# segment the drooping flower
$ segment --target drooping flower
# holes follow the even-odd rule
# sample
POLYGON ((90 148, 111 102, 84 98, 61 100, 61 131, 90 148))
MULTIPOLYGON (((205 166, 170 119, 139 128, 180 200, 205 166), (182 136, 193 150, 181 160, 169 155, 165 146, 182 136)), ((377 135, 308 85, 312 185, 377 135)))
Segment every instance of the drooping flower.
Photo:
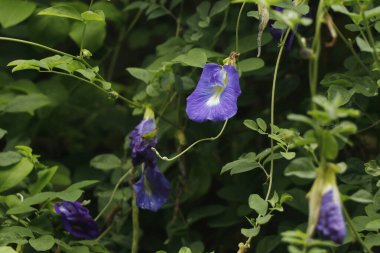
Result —
POLYGON ((208 120, 213 121, 223 121, 232 117, 237 113, 237 99, 241 92, 239 84, 239 77, 237 71, 233 65, 223 65, 223 66, 213 63, 207 63, 204 67, 199 81, 196 88, 191 95, 187 97, 186 113, 191 120, 198 122, 203 122, 208 120))
POLYGON ((169 197, 170 189, 170 183, 156 165, 147 163, 145 167, 141 177, 133 186, 134 190, 136 193, 136 203, 139 208, 156 211, 162 207, 167 201, 169 197))
POLYGON ((320 208, 318 222, 316 228, 316 230, 320 233, 322 237, 327 238, 337 243, 342 244, 346 235, 346 229, 340 202, 338 190, 334 187, 329 187, 323 194, 320 208))
POLYGON ((131 139, 130 146, 132 153, 132 162, 134 166, 136 166, 142 163, 148 161, 153 162, 157 159, 155 155, 151 149, 153 147, 157 144, 156 127, 155 123, 153 118, 148 118, 141 121, 134 129, 131 133, 129 137, 131 139))
POLYGON ((62 217, 62 223, 64 228, 70 233, 74 236, 81 239, 95 239, 99 234, 99 230, 97 224, 91 216, 88 209, 82 206, 79 202, 64 201, 61 203, 56 203, 54 207, 56 212, 62 217))

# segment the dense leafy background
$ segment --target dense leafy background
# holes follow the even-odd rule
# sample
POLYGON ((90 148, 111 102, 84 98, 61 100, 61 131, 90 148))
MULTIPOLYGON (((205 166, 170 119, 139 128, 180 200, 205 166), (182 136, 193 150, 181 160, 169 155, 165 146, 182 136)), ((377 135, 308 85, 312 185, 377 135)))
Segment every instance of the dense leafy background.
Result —
MULTIPOLYGON (((99 243, 78 241, 61 232, 58 217, 51 214, 52 202, 62 199, 92 200, 88 206, 94 218, 109 199, 113 188, 123 173, 130 168, 129 133, 142 118, 142 110, 131 106, 77 79, 52 73, 39 73, 45 68, 39 60, 56 54, 30 45, 0 40, 0 218, 1 222, 0 245, 25 245, 24 252, 46 251, 58 252, 58 246, 66 252, 126 252, 130 250, 132 237, 131 210, 131 191, 127 180, 117 191, 111 206, 99 221, 102 230, 112 226, 99 243), (13 72, 6 64, 19 59, 36 59, 35 62, 14 62, 19 71, 13 72), (31 230, 24 229, 15 216, 34 224, 31 230), (22 206, 16 193, 22 194, 25 199, 22 206), (73 184, 84 180, 96 180, 77 185, 73 184), (40 198, 24 203, 37 194, 40 198), (51 194, 41 197, 41 191, 51 194), (20 171, 12 174, 7 170, 20 171)), ((228 1, 159 1, 95 0, 90 9, 104 12, 105 22, 100 14, 85 16, 87 24, 83 41, 83 13, 89 10, 90 1, 63 1, 67 9, 57 13, 49 8, 60 1, 0 0, 0 35, 32 41, 78 56, 81 45, 93 54, 88 61, 112 85, 115 91, 141 104, 152 104, 158 118, 158 151, 168 156, 178 152, 197 139, 217 135, 222 123, 193 123, 188 120, 185 111, 186 98, 196 85, 203 66, 206 62, 221 62, 235 47, 236 22, 241 4, 232 4, 228 1)), ((170 201, 158 213, 140 210, 140 252, 154 252, 158 250, 177 252, 183 245, 191 248, 192 252, 236 252, 238 243, 246 240, 239 230, 251 227, 247 218, 255 217, 257 210, 255 203, 264 197, 268 186, 265 174, 256 166, 253 152, 257 154, 269 147, 270 139, 264 134, 269 126, 272 81, 275 63, 279 48, 266 29, 264 33, 261 58, 256 58, 258 25, 256 4, 247 3, 240 20, 239 53, 240 84, 243 92, 239 100, 239 110, 218 141, 200 144, 175 162, 160 161, 159 166, 172 183, 170 201), (252 194, 262 196, 257 200, 252 194)), ((370 75, 356 62, 350 50, 340 38, 332 47, 321 47, 318 93, 332 100, 338 92, 342 98, 339 106, 359 110, 361 115, 351 120, 360 130, 349 139, 350 146, 339 140, 339 154, 336 161, 347 163, 347 171, 340 175, 338 182, 347 209, 357 230, 362 234, 364 242, 376 252, 380 245, 380 194, 378 177, 380 173, 378 121, 380 101, 377 95, 380 66, 374 62, 369 45, 361 40, 353 21, 338 8, 329 11, 343 35, 353 41, 353 49, 370 71, 370 75)), ((287 244, 281 241, 281 232, 298 229, 306 231, 308 210, 306 195, 316 174, 304 148, 298 148, 296 160, 278 159, 275 163, 273 188, 279 195, 290 194, 293 200, 283 205, 283 212, 275 212, 269 223, 262 226, 259 234, 251 240, 251 252, 284 252, 287 244)), ((310 105, 308 60, 304 56, 305 52, 296 42, 290 50, 285 50, 279 71, 275 109, 275 124, 297 136, 303 136, 309 126, 286 118, 290 114, 305 114, 310 105)), ((323 247, 326 252, 363 252, 362 246, 351 241, 353 237, 350 231, 345 244, 339 248, 323 247)), ((380 30, 379 9, 369 22, 377 47, 380 30)), ((299 27, 298 31, 310 46, 313 37, 314 24, 299 27)), ((325 1, 343 7, 344 2, 353 13, 358 11, 354 1, 325 1)), ((72 73, 91 82, 96 70, 87 70, 72 73)), ((310 1, 310 17, 316 17, 317 1, 310 1)), ((321 42, 332 40, 324 25, 321 35, 321 42)), ((380 5, 375 1, 359 1, 366 3, 368 10, 380 5)), ((327 128, 332 128, 343 121, 335 117, 327 128)), ((103 82, 97 84, 109 91, 109 83, 103 82)))

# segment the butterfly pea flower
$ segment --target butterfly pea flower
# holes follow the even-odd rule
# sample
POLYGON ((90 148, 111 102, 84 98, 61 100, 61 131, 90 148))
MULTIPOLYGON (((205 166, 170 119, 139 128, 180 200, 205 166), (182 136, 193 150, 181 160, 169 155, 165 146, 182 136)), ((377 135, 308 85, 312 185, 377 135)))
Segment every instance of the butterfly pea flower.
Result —
POLYGON ((238 73, 233 64, 220 65, 213 63, 207 63, 204 67, 199 81, 195 89, 191 95, 187 97, 186 113, 191 120, 198 122, 203 122, 208 120, 213 121, 224 121, 234 116, 237 112, 237 99, 241 92, 239 84, 239 78, 238 73))
POLYGON ((131 155, 132 157, 132 162, 134 166, 140 165, 142 163, 148 161, 153 162, 157 159, 155 155, 151 149, 153 147, 157 144, 156 127, 155 123, 153 118, 148 117, 142 120, 134 129, 131 133, 129 137, 131 141, 130 143, 130 147, 132 151, 131 155))
POLYGON ((62 217, 62 222, 63 226, 69 233, 78 238, 83 239, 95 239, 99 234, 99 230, 97 224, 91 216, 88 209, 82 206, 79 202, 64 201, 61 203, 56 203, 54 207, 57 214, 62 217))
POLYGON ((335 187, 330 187, 323 193, 322 197, 318 221, 316 229, 322 237, 327 238, 335 242, 335 243, 342 244, 346 235, 346 229, 341 206, 338 189, 335 187))
POLYGON ((160 170, 154 163, 152 164, 146 163, 141 177, 133 186, 134 190, 136 193, 136 203, 139 208, 148 210, 152 211, 156 211, 162 207, 167 201, 169 197, 170 189, 170 184, 164 175, 160 170))
POLYGON ((309 221, 307 233, 310 239, 316 231, 322 238, 331 240, 339 244, 343 243, 346 233, 345 221, 344 221, 338 187, 336 181, 336 173, 339 173, 341 169, 338 165, 332 163, 327 163, 324 167, 316 168, 316 176, 312 188, 308 194, 309 202, 309 221))

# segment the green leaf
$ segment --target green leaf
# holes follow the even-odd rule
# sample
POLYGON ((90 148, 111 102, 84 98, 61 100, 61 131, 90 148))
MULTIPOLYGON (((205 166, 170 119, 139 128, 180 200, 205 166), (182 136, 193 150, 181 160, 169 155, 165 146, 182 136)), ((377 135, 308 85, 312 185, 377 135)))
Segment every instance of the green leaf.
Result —
POLYGON ((55 240, 53 236, 49 235, 44 235, 38 238, 33 238, 29 240, 30 245, 36 250, 39 251, 45 251, 49 250, 54 246, 55 242, 55 240))
POLYGON ((312 126, 314 125, 314 122, 308 117, 303 115, 297 114, 289 114, 287 117, 289 120, 301 122, 309 125, 312 126))
POLYGON ((360 189, 349 197, 352 200, 356 202, 363 203, 373 203, 373 197, 371 193, 365 190, 361 189, 360 189))
POLYGON ((11 165, 16 163, 20 161, 22 157, 19 153, 13 151, 10 151, 6 152, 0 152, 0 167, 3 167, 11 165))
POLYGON ((56 197, 66 201, 75 201, 79 199, 83 193, 85 191, 79 190, 74 190, 70 191, 64 190, 66 191, 58 192, 56 195, 56 197))
POLYGON ((28 1, 14 0, 0 0, 0 23, 4 28, 8 28, 12 26, 16 25, 21 22, 28 18, 34 11, 36 7, 36 3, 28 1))
POLYGON ((292 160, 296 155, 296 153, 294 152, 280 152, 280 153, 284 158, 288 160, 292 160))
POLYGON ((228 163, 222 168, 221 173, 222 174, 227 171, 230 171, 231 174, 235 174, 245 172, 256 168, 260 166, 259 165, 256 161, 255 158, 255 153, 250 153, 246 154, 237 160, 236 160, 232 162, 228 163))
POLYGON ((61 17, 66 18, 73 19, 77 20, 82 21, 82 19, 81 15, 74 7, 67 5, 57 5, 45 9, 39 12, 38 15, 44 15, 61 17))
POLYGON ((287 193, 283 193, 280 198, 280 204, 282 204, 286 202, 292 201, 293 199, 292 195, 291 195, 287 193))
POLYGON ((19 183, 32 171, 33 167, 33 163, 31 163, 29 159, 26 158, 22 158, 17 164, 11 166, 5 167, 0 169, 0 193, 11 188, 15 186, 19 183))
POLYGON ((372 222, 372 218, 367 216, 357 216, 352 219, 352 222, 356 231, 359 232, 366 230, 366 226, 371 220, 372 222))
POLYGON ((367 9, 364 13, 365 17, 369 19, 373 17, 379 16, 380 14, 380 6, 378 6, 372 9, 368 10, 367 9))
POLYGON ((13 67, 12 72, 14 72, 22 70, 38 70, 38 72, 41 68, 47 70, 49 69, 49 67, 45 62, 32 59, 33 60, 15 60, 7 64, 7 66, 14 66, 14 69, 13 67))
POLYGON ((333 160, 337 157, 339 148, 338 143, 333 135, 328 131, 323 131, 321 143, 321 148, 323 152, 323 154, 322 154, 325 158, 329 160, 333 160))
POLYGON ((51 103, 50 98, 42 94, 38 94, 19 95, 17 96, 11 101, 3 108, 4 112, 13 113, 17 113, 26 112, 32 115, 34 115, 34 111, 38 109, 46 106, 50 104, 51 103))
POLYGON ((75 183, 68 187, 65 191, 72 191, 85 188, 86 187, 93 185, 99 182, 98 180, 85 180, 83 181, 82 181, 75 183))
MULTIPOLYGON (((121 24, 123 21, 123 15, 122 10, 115 6, 113 3, 109 2, 102 1, 98 1, 93 4, 92 8, 96 10, 100 10, 104 11, 106 19, 108 19, 118 24, 121 24)), ((128 7, 130 5, 129 3, 128 7)))
POLYGON ((0 129, 0 139, 2 139, 7 133, 7 131, 1 128, 0 129))
POLYGON ((103 89, 108 90, 110 90, 112 87, 112 83, 105 81, 100 81, 102 85, 103 89))
POLYGON ((212 7, 210 11, 209 16, 211 17, 219 13, 224 11, 224 10, 228 8, 229 4, 229 1, 227 0, 219 0, 221 1, 217 1, 212 7))
POLYGON ((343 87, 336 85, 331 85, 328 90, 328 98, 330 101, 337 100, 339 101, 335 103, 338 105, 336 106, 341 106, 347 104, 350 100, 351 98, 354 94, 355 93, 353 89, 349 90, 348 90, 343 87))
POLYGON ((105 22, 105 16, 103 11, 101 10, 99 10, 91 11, 90 10, 82 13, 81 12, 81 16, 83 20, 88 21, 92 21, 105 22))
POLYGON ((258 224, 262 225, 268 223, 273 215, 269 214, 268 214, 264 216, 259 216, 256 220, 258 224))
POLYGON ((251 130, 257 131, 258 129, 258 127, 256 121, 252 120, 251 120, 247 119, 249 120, 244 120, 243 124, 248 128, 253 129, 251 130))
MULTIPOLYGON (((0 246, 0 252, 3 253, 17 253, 14 249, 8 246, 0 246)), ((1 5, 1 1, 0 3, 1 5)))
POLYGON ((187 222, 192 223, 193 223, 201 219, 217 215, 221 213, 225 210, 225 207, 221 205, 206 205, 208 206, 203 206, 190 210, 190 211, 187 217, 187 222))
MULTIPOLYGON (((369 161, 370 162, 363 164, 365 165, 365 169, 366 173, 374 177, 380 176, 380 168, 377 164, 376 160, 373 160, 369 161)), ((1 162, 1 158, 0 160, 1 162)))
POLYGON ((245 72, 253 71, 261 68, 264 67, 265 63, 264 62, 261 58, 247 58, 249 59, 245 59, 239 62, 238 67, 240 71, 244 73, 245 72))
POLYGON ((97 74, 93 71, 95 70, 89 69, 76 69, 78 70, 74 70, 79 73, 84 77, 89 80, 92 81, 95 79, 96 75, 97 74))
POLYGON ((207 59, 206 53, 202 49, 198 48, 193 48, 195 49, 192 49, 186 54, 181 55, 175 58, 173 61, 174 62, 182 63, 182 64, 195 67, 203 68, 206 63, 207 59))
POLYGON ((27 205, 18 205, 20 206, 16 206, 11 208, 7 211, 7 214, 12 215, 23 214, 33 212, 37 210, 37 209, 27 205))
POLYGON ((289 164, 285 169, 285 175, 288 176, 296 176, 300 178, 312 179, 316 177, 315 167, 311 161, 311 160, 305 157, 301 157, 303 158, 299 158, 292 160, 289 164))
POLYGON ((267 124, 266 123, 263 119, 259 118, 257 119, 256 120, 257 124, 262 131, 265 132, 266 132, 267 128, 267 124))
POLYGON ((103 154, 95 157, 90 161, 90 165, 95 168, 97 169, 104 170, 109 170, 113 169, 118 168, 121 166, 121 160, 116 156, 112 154, 103 154))
POLYGON ((250 208, 254 210, 260 215, 264 216, 267 212, 268 206, 268 202, 267 202, 258 195, 256 194, 252 194, 249 196, 248 203, 250 208))
POLYGON ((380 219, 375 219, 377 220, 373 220, 367 223, 365 227, 368 230, 374 231, 378 231, 380 228, 380 219))
POLYGON ((86 24, 86 30, 83 44, 83 48, 88 50, 91 52, 95 52, 103 46, 106 35, 106 26, 105 22, 87 21, 85 25, 83 22, 77 22, 73 24, 69 33, 70 38, 76 43, 79 48, 81 47, 84 27, 86 24))
POLYGON ((53 167, 39 171, 38 172, 37 174, 38 178, 36 182, 28 186, 28 189, 31 194, 34 195, 42 191, 45 187, 45 186, 49 184, 49 183, 56 173, 58 168, 58 166, 55 166, 53 167))
POLYGON ((260 226, 259 226, 252 228, 248 229, 244 228, 241 229, 241 233, 246 237, 248 238, 257 236, 259 234, 260 230, 260 226))
POLYGON ((135 68, 131 67, 126 69, 131 75, 139 80, 140 80, 147 84, 152 80, 154 73, 154 72, 141 68, 135 68))
POLYGON ((192 253, 191 249, 187 247, 182 247, 179 251, 178 253, 192 253))
POLYGON ((364 244, 368 246, 366 247, 372 248, 374 246, 380 246, 380 234, 378 233, 376 234, 370 234, 366 235, 364 240, 364 244))

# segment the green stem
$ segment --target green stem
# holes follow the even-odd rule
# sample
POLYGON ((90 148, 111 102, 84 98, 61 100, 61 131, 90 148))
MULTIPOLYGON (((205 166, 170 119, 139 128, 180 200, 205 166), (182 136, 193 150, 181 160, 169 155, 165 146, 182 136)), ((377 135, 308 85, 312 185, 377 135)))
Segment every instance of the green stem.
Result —
POLYGON ((172 161, 182 156, 183 155, 196 145, 202 142, 207 141, 213 141, 217 139, 221 136, 224 131, 228 121, 227 119, 224 123, 222 128, 220 132, 216 136, 212 137, 204 138, 196 141, 189 146, 180 153, 175 156, 171 158, 169 158, 165 156, 161 156, 158 150, 153 147, 151 148, 159 158, 165 161, 172 161))
MULTIPOLYGON (((107 94, 109 94, 109 91, 104 89, 100 86, 88 80, 72 74, 68 73, 50 70, 48 71, 40 71, 38 72, 45 73, 51 73, 55 74, 60 75, 71 77, 77 79, 81 81, 89 84, 93 86, 99 90, 107 94)), ((132 106, 136 107, 140 107, 142 106, 133 101, 122 96, 118 94, 118 99, 119 99, 123 101, 132 106)))
POLYGON ((60 51, 38 43, 33 42, 20 39, 11 38, 7 37, 0 37, 0 40, 6 41, 15 42, 23 44, 26 44, 37 47, 62 55, 67 56, 74 58, 78 58, 76 56, 60 51))
POLYGON ((132 221, 133 229, 132 242, 131 253, 138 253, 139 241, 139 210, 137 206, 136 199, 136 193, 132 188, 132 221))
POLYGON ((224 12, 224 15, 222 23, 219 29, 215 35, 214 38, 213 42, 210 48, 214 48, 214 47, 217 42, 219 38, 219 37, 224 30, 227 26, 227 22, 229 10, 229 6, 224 12))
MULTIPOLYGON (((278 71, 280 63, 283 53, 285 46, 286 41, 289 35, 291 30, 289 29, 288 28, 282 40, 281 46, 278 54, 275 67, 273 80, 272 84, 271 105, 271 114, 270 116, 271 136, 275 135, 274 134, 274 125, 275 103, 275 95, 278 72, 278 71)), ((267 193, 265 199, 266 202, 269 198, 271 191, 273 179, 274 161, 275 160, 271 159, 270 164, 269 179, 269 183, 267 193)), ((271 153, 271 157, 273 156, 274 150, 274 141, 272 137, 271 139, 270 143, 271 153)))
POLYGON ((239 30, 240 20, 244 7, 246 3, 246 1, 244 1, 240 8, 239 13, 237 19, 235 31, 235 41, 236 39, 235 44, 236 42, 235 47, 235 51, 238 52, 239 50, 239 30))
POLYGON ((362 239, 359 234, 355 229, 351 219, 344 205, 342 203, 342 208, 345 218, 350 229, 354 236, 357 240, 358 242, 363 248, 367 253, 373 253, 371 249, 366 245, 362 239))
POLYGON ((82 32, 81 42, 80 47, 80 52, 79 54, 82 59, 83 57, 83 50, 85 38, 86 28, 87 28, 87 24, 88 23, 84 22, 84 26, 82 32))
POLYGON ((111 225, 110 225, 97 237, 95 241, 99 242, 101 239, 105 237, 105 235, 107 235, 111 230, 114 224, 115 223, 111 223, 111 225))
POLYGON ((116 192, 121 184, 122 184, 129 174, 131 173, 132 169, 128 169, 128 171, 119 179, 114 188, 110 197, 110 198, 106 204, 96 217, 94 220, 97 221, 108 208, 112 202, 116 193, 116 192))
POLYGON ((371 72, 364 63, 363 63, 358 55, 354 49, 351 42, 347 40, 339 29, 334 23, 333 26, 339 36, 349 49, 353 55, 355 60, 356 60, 359 65, 366 71, 368 75, 369 75, 373 74, 371 72))
POLYGON ((176 31, 175 36, 178 37, 179 37, 181 29, 181 23, 183 11, 183 7, 184 1, 181 1, 180 6, 179 14, 177 19, 176 20, 176 31))
POLYGON ((321 48, 321 41, 320 43, 321 35, 321 25, 324 18, 325 11, 324 4, 324 0, 320 0, 319 3, 317 12, 316 17, 316 24, 314 38, 312 43, 313 55, 311 59, 310 58, 309 69, 309 78, 312 108, 315 108, 315 104, 313 101, 314 96, 316 95, 318 78, 319 63, 319 59, 321 48))
MULTIPOLYGON (((82 59, 83 57, 83 52, 85 37, 85 35, 87 27, 87 23, 85 20, 84 25, 82 32, 81 43, 80 48, 80 52, 79 54, 82 59)), ((93 3, 93 0, 91 0, 90 3, 88 10, 92 10, 91 9, 93 3)))
POLYGON ((121 45, 126 36, 133 28, 136 24, 138 20, 142 14, 142 10, 139 10, 139 11, 135 16, 128 27, 127 29, 124 25, 123 27, 120 31, 118 39, 114 50, 112 56, 108 70, 107 77, 108 80, 112 80, 113 75, 115 66, 118 58, 121 47, 121 45))
POLYGON ((29 224, 27 224, 29 223, 21 219, 14 215, 10 215, 11 218, 16 221, 23 225, 24 227, 28 227, 29 224))
POLYGON ((360 8, 366 30, 370 45, 372 48, 373 52, 373 56, 374 60, 379 68, 380 68, 380 61, 377 54, 376 45, 372 32, 367 19, 363 10, 360 8))

